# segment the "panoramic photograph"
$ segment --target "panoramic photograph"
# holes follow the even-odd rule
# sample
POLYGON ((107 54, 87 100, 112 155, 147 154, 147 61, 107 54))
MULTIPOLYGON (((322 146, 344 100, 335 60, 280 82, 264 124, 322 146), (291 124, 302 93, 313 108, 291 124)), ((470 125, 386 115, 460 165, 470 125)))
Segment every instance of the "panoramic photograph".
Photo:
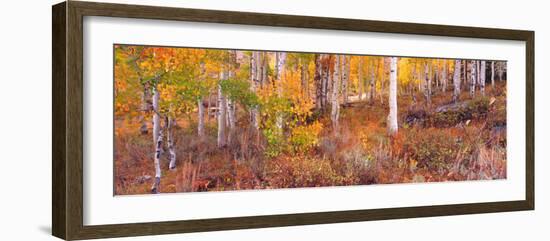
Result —
POLYGON ((324 53, 287 52, 283 51, 219 49, 115 44, 113 65, 114 73, 114 148, 113 161, 114 195, 253 190, 387 184, 491 180, 506 179, 507 168, 506 149, 506 129, 507 61, 501 60, 435 58, 324 53))

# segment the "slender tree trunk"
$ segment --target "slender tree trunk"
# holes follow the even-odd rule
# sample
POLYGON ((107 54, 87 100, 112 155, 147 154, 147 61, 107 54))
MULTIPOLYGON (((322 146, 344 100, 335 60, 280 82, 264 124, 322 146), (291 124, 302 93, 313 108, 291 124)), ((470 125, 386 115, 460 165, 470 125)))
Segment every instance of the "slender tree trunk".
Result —
POLYGON ((159 110, 159 100, 160 96, 157 89, 155 85, 153 88, 153 96, 152 107, 154 112, 153 117, 153 140, 155 144, 155 154, 154 159, 155 175, 155 179, 153 184, 151 188, 151 193, 159 193, 160 185, 161 174, 160 161, 160 156, 162 151, 162 147, 163 135, 161 128, 161 124, 159 110))
POLYGON ((477 67, 476 66, 475 61, 473 61, 471 62, 470 71, 470 96, 472 99, 475 95, 476 77, 476 71, 477 67))
MULTIPOLYGON (((251 83, 250 90, 254 93, 256 93, 257 88, 261 85, 261 79, 260 81, 261 73, 261 68, 260 53, 256 51, 252 52, 250 68, 251 70, 251 83)), ((259 115, 258 108, 259 107, 256 106, 252 107, 250 112, 251 118, 251 123, 254 129, 257 130, 259 129, 259 115)))
MULTIPOLYGON (((198 112, 198 124, 197 129, 199 138, 204 136, 204 112, 203 97, 199 98, 197 102, 198 112)), ((200 76, 199 78, 201 82, 204 82, 205 75, 206 73, 205 65, 206 64, 202 63, 200 65, 200 76)))
POLYGON ((491 61, 491 84, 492 88, 494 88, 495 78, 495 61, 491 61))
POLYGON ((446 60, 445 59, 444 65, 442 77, 443 92, 445 92, 447 91, 448 75, 448 64, 446 60))
POLYGON ((504 67, 503 62, 499 62, 501 61, 497 62, 497 72, 499 77, 499 81, 503 81, 504 67))
POLYGON ((261 59, 261 76, 260 80, 261 84, 262 87, 268 83, 268 78, 267 73, 269 60, 269 56, 267 53, 263 52, 260 57, 261 59))
POLYGON ((425 80, 424 76, 425 72, 426 71, 422 70, 422 64, 420 64, 420 68, 417 68, 419 67, 415 65, 415 69, 417 70, 417 76, 416 76, 419 81, 418 82, 418 91, 420 91, 424 96, 425 94, 425 88, 424 90, 425 85, 425 83, 424 85, 425 80))
POLYGON ((395 136, 398 132, 397 113, 398 115, 397 105, 397 57, 390 57, 390 72, 389 95, 389 105, 390 109, 388 117, 388 131, 391 136, 395 136))
POLYGON ((429 74, 427 86, 429 99, 429 103, 431 104, 431 97, 433 94, 432 86, 433 80, 433 64, 431 64, 430 63, 428 72, 429 74))
POLYGON ((431 67, 434 69, 433 75, 434 77, 435 87, 434 92, 437 92, 438 91, 440 87, 440 83, 441 79, 439 77, 439 69, 437 65, 436 64, 435 68, 431 67))
POLYGON ((466 88, 469 83, 468 80, 469 76, 467 75, 468 69, 468 64, 466 60, 462 60, 461 63, 462 61, 462 68, 463 74, 462 72, 463 76, 462 81, 464 82, 465 88, 466 88))
POLYGON ((262 87, 264 85, 263 74, 264 65, 263 62, 264 57, 263 59, 264 52, 254 51, 252 52, 251 61, 251 71, 253 71, 253 73, 251 73, 251 76, 252 82, 256 81, 256 88, 262 87))
POLYGON ((486 63, 485 61, 481 61, 480 64, 480 91, 483 97, 484 95, 485 97, 485 90, 486 72, 486 63))
POLYGON ((326 95, 325 106, 328 107, 332 102, 332 95, 333 81, 333 76, 331 73, 331 60, 335 57, 331 55, 326 55, 327 59, 326 61, 327 63, 325 67, 326 87, 326 95))
POLYGON ((227 109, 227 124, 229 127, 228 135, 227 139, 228 139, 227 143, 231 143, 235 131, 236 123, 236 115, 235 117, 236 109, 236 105, 235 105, 233 100, 229 98, 226 97, 227 109))
POLYGON ((413 104, 416 104, 416 96, 414 94, 414 80, 416 80, 418 79, 418 75, 416 69, 416 61, 411 70, 411 72, 412 79, 413 80, 409 81, 409 94, 410 94, 413 101, 413 104))
MULTIPOLYGON (((218 84, 217 105, 218 109, 217 113, 218 125, 218 132, 217 143, 218 147, 225 147, 226 145, 226 138, 225 134, 226 122, 226 109, 227 105, 225 96, 224 96, 222 91, 221 82, 218 84)), ((223 70, 220 74, 220 81, 224 81, 227 77, 225 72, 223 70)))
POLYGON ((212 119, 211 118, 212 104, 212 92, 213 91, 209 90, 208 97, 208 105, 207 114, 206 112, 208 120, 212 119))
POLYGON ((349 102, 348 97, 349 76, 350 66, 348 57, 344 55, 341 56, 342 66, 342 87, 343 103, 346 104, 349 102))
POLYGON ((453 80, 454 89, 453 94, 453 102, 458 102, 460 98, 461 87, 460 86, 461 82, 460 78, 461 74, 461 61, 459 60, 455 60, 455 66, 453 80))
POLYGON ((198 136, 200 137, 204 137, 204 109, 202 97, 197 100, 198 114, 198 136))
POLYGON ((335 57, 335 61, 333 75, 333 84, 331 101, 331 118, 334 130, 337 130, 338 126, 339 111, 340 107, 339 101, 340 83, 340 60, 341 56, 340 55, 336 55, 335 57))
MULTIPOLYGON (((370 104, 372 104, 374 100, 376 93, 376 78, 375 73, 378 69, 378 64, 375 68, 371 69, 370 89, 369 100, 370 104)), ((374 64, 373 62, 373 66, 374 68, 374 64)))
MULTIPOLYGON (((227 110, 226 108, 227 115, 227 119, 229 128, 228 135, 228 142, 226 143, 231 143, 235 131, 236 123, 236 109, 237 107, 234 99, 228 98, 226 96, 227 110)), ((237 55, 236 50, 231 50, 230 53, 231 58, 230 67, 228 73, 228 78, 233 79, 235 78, 237 70, 238 70, 237 55)))
POLYGON ((431 104, 431 78, 430 71, 428 63, 426 63, 425 66, 425 71, 424 75, 425 79, 425 86, 426 84, 425 88, 424 86, 426 103, 429 105, 431 104))
POLYGON ((175 119, 171 117, 165 116, 166 120, 167 136, 167 141, 169 153, 169 169, 173 170, 176 166, 176 155, 174 143, 173 128, 173 127, 175 123, 175 119))
POLYGON ((477 84, 480 85, 482 84, 480 84, 481 80, 481 74, 480 76, 481 70, 480 65, 480 61, 478 61, 480 60, 476 61, 476 69, 477 67, 476 74, 477 84))
MULTIPOLYGON (((286 53, 284 52, 277 52, 276 55, 276 61, 277 81, 277 94, 279 98, 282 98, 283 90, 284 67, 286 60, 286 53)), ((276 124, 279 129, 282 129, 283 125, 283 118, 282 113, 278 113, 277 116, 276 124)))
POLYGON ((362 101, 363 97, 363 83, 364 85, 363 76, 363 61, 364 61, 362 56, 359 56, 359 60, 357 70, 358 68, 358 89, 359 101, 362 101))
POLYGON ((324 113, 324 111, 326 111, 327 106, 329 86, 328 87, 329 81, 329 59, 327 55, 323 54, 321 54, 321 86, 321 107, 324 113))

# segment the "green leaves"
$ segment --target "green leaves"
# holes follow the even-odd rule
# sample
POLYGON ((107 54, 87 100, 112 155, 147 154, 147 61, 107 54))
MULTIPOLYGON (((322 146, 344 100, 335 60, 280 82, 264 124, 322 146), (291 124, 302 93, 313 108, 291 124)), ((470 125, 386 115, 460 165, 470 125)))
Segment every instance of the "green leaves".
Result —
POLYGON ((251 108, 255 107, 259 105, 259 98, 255 93, 250 90, 250 82, 243 80, 234 78, 232 79, 221 80, 219 84, 220 84, 223 94, 230 99, 238 103, 247 108, 251 108))

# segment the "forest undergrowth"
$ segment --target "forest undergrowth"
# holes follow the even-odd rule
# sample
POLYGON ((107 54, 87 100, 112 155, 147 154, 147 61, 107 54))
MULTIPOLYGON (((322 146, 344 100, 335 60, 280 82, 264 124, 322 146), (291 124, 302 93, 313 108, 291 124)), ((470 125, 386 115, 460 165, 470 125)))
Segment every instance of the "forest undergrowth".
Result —
MULTIPOLYGON (((479 96, 472 99, 463 91, 460 103, 454 104, 445 93, 433 95, 430 105, 418 100, 423 97, 403 94, 397 99, 400 111, 398 118, 399 132, 394 136, 388 135, 386 123, 388 108, 384 98, 360 102, 342 108, 340 115, 340 125, 335 129, 331 126, 330 117, 327 113, 315 113, 317 120, 303 127, 285 131, 275 142, 263 133, 251 128, 247 118, 239 118, 232 139, 221 150, 216 144, 216 117, 206 118, 204 137, 196 137, 197 120, 191 117, 178 120, 174 130, 174 143, 178 158, 177 169, 169 170, 168 149, 162 149, 161 164, 163 175, 160 185, 160 193, 308 187, 377 184, 481 180, 506 178, 506 94, 505 83, 500 83, 495 88, 487 87, 487 96, 479 96)), ((138 131, 140 123, 135 119, 117 119, 115 134, 115 195, 149 193, 154 177, 153 151, 154 145, 150 135, 143 135, 138 131)), ((236 115, 243 116, 249 114, 243 110, 236 115)))

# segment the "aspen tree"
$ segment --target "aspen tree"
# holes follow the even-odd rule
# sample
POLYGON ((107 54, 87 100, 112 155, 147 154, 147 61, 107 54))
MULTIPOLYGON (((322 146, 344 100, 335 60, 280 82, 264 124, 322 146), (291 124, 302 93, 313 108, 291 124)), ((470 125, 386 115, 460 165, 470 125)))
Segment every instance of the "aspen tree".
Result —
POLYGON ((485 97, 485 92, 486 70, 486 63, 485 61, 481 61, 480 64, 480 74, 479 72, 480 78, 480 91, 483 97, 484 95, 485 97))
MULTIPOLYGON (((260 57, 260 53, 257 51, 253 51, 251 57, 250 67, 251 73, 250 71, 251 83, 250 88, 252 92, 256 93, 256 91, 261 84, 261 67, 262 65, 260 57)), ((259 107, 256 106, 252 107, 250 112, 251 118, 251 123, 254 129, 257 130, 259 129, 259 115, 258 108, 259 107)))
POLYGON ((169 169, 173 170, 176 166, 176 155, 174 143, 173 126, 175 125, 175 121, 173 117, 167 115, 165 123, 166 123, 167 138, 167 142, 169 153, 169 169))
POLYGON ((397 106, 397 61, 397 57, 390 57, 390 72, 389 95, 389 101, 388 99, 390 109, 388 117, 388 133, 392 136, 396 135, 398 131, 397 114, 398 113, 397 106))
POLYGON ((475 94, 476 78, 476 66, 475 61, 471 61, 470 70, 470 97, 473 98, 475 94))
POLYGON ((341 80, 340 73, 340 62, 341 58, 340 55, 336 55, 335 58, 334 68, 333 75, 333 83, 331 103, 331 119, 333 126, 335 130, 338 128, 338 122, 340 105, 339 103, 340 81, 341 80))
POLYGON ((358 79, 357 81, 358 85, 358 89, 359 101, 362 101, 363 97, 363 88, 364 84, 363 75, 363 66, 364 58, 363 56, 359 56, 359 60, 357 70, 358 68, 358 79))
MULTIPOLYGON (((199 138, 204 136, 204 111, 203 98, 201 97, 197 99, 198 117, 198 123, 197 128, 199 138)), ((205 64, 202 62, 200 65, 200 72, 199 81, 203 82, 204 84, 205 78, 205 72, 206 74, 205 64)))
MULTIPOLYGON (((277 52, 276 55, 276 70, 277 76, 276 78, 277 96, 282 99, 283 89, 284 66, 286 61, 286 53, 284 52, 277 52)), ((282 129, 283 125, 283 117, 281 113, 280 112, 277 116, 276 124, 279 129, 282 129)))
POLYGON ((459 60, 455 60, 455 66, 453 80, 454 91, 453 92, 453 102, 455 102, 459 101, 461 88, 460 86, 461 82, 460 78, 461 74, 461 61, 459 60))
POLYGON ((431 104, 431 81, 430 68, 428 62, 426 62, 425 65, 424 77, 425 79, 425 86, 423 87, 424 91, 425 98, 428 105, 431 104))
POLYGON ((151 188, 151 193, 159 193, 159 188, 161 176, 160 157, 162 150, 163 133, 162 132, 160 120, 159 106, 159 102, 160 96, 156 84, 152 88, 153 94, 153 98, 152 104, 153 112, 153 138, 155 145, 154 163, 155 171, 155 179, 152 187, 151 188))
POLYGON ((315 54, 315 71, 314 75, 315 91, 315 106, 318 111, 322 111, 323 106, 322 103, 322 99, 323 95, 322 90, 323 92, 322 74, 322 70, 321 57, 319 54, 315 54))
POLYGON ((222 147, 226 146, 225 127, 226 129, 226 109, 227 105, 225 96, 223 94, 221 83, 222 81, 226 80, 227 76, 226 72, 223 69, 220 74, 220 79, 218 84, 217 103, 218 110, 217 113, 218 130, 217 143, 218 147, 222 147))
POLYGON ((350 60, 348 56, 342 55, 341 58, 342 64, 341 62, 342 70, 342 75, 341 80, 342 78, 342 84, 341 84, 343 99, 343 103, 346 104, 349 102, 348 99, 349 78, 350 64, 349 65, 350 60))
POLYGON ((495 61, 491 61, 491 82, 492 88, 494 88, 495 78, 495 61))

